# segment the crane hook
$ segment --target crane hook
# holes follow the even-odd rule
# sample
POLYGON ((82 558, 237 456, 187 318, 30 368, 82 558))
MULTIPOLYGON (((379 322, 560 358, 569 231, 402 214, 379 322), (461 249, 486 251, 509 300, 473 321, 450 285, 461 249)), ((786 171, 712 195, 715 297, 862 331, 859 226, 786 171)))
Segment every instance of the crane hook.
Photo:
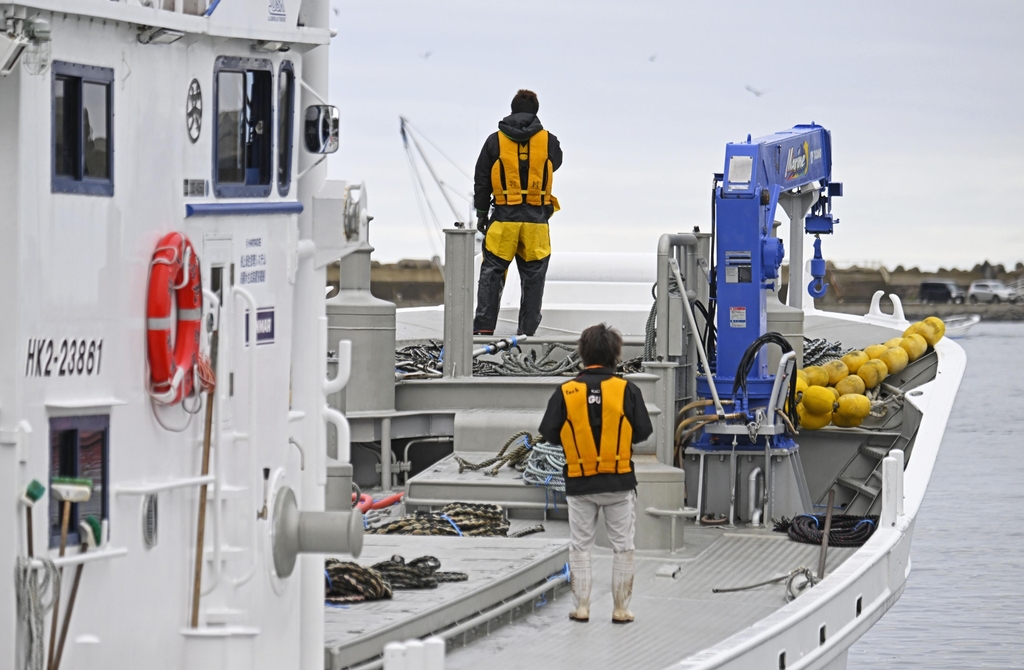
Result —
POLYGON ((826 264, 821 253, 821 242, 820 237, 816 236, 814 247, 815 253, 811 263, 811 274, 814 279, 807 286, 808 292, 812 297, 820 299, 824 297, 829 285, 823 281, 826 274, 826 264))
POLYGON ((807 285, 808 293, 813 297, 819 299, 825 297, 829 284, 827 283, 823 283, 823 278, 815 278, 807 285))

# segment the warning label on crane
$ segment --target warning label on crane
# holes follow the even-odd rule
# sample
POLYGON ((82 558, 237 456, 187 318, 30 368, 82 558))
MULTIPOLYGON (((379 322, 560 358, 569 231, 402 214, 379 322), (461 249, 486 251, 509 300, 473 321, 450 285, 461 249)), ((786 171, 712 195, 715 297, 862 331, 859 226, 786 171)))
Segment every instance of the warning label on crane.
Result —
POLYGON ((730 307, 729 314, 729 319, 730 327, 735 328, 746 328, 747 323, 746 314, 746 307, 730 307))

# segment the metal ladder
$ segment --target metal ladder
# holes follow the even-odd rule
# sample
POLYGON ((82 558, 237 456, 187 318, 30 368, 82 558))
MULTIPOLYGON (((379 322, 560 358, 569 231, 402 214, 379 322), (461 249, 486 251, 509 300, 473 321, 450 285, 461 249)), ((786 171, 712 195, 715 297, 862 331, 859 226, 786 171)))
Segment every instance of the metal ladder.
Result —
POLYGON ((816 502, 820 504, 829 490, 837 484, 852 491, 853 495, 846 507, 846 514, 870 514, 878 502, 881 490, 882 474, 882 461, 894 448, 906 451, 916 432, 912 435, 894 434, 873 435, 859 445, 856 453, 816 502), (858 459, 866 459, 874 464, 868 475, 862 480, 846 473, 857 469, 858 459), (859 511, 855 510, 855 504, 866 500, 866 505, 859 511))

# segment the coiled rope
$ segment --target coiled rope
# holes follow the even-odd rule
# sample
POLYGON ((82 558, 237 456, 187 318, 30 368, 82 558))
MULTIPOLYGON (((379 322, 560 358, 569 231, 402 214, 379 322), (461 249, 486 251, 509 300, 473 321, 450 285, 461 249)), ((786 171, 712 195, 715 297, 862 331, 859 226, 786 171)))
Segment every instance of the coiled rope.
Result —
POLYGON ((804 337, 803 363, 804 367, 820 365, 829 361, 841 359, 844 355, 853 350, 843 347, 842 342, 830 342, 823 338, 819 338, 815 339, 804 337))
POLYGON ((501 352, 500 363, 479 358, 474 359, 474 375, 479 376, 572 376, 578 374, 582 367, 578 352, 573 347, 558 343, 549 343, 544 346, 539 357, 535 349, 530 349, 526 352, 511 350, 501 352), (556 351, 568 352, 563 359, 554 356, 556 351))
POLYGON ((505 518, 503 509, 500 505, 457 502, 446 505, 440 512, 419 513, 401 518, 382 526, 366 530, 366 534, 453 536, 506 536, 510 525, 505 518))
POLYGON ((434 556, 423 556, 407 562, 401 555, 393 555, 389 560, 380 562, 368 567, 351 562, 328 558, 325 565, 325 601, 333 603, 357 602, 392 598, 394 590, 436 588, 440 582, 468 581, 468 573, 438 571, 442 563, 434 556))
POLYGON ((543 486, 556 491, 565 491, 565 482, 563 474, 563 469, 566 463, 563 447, 545 442, 540 442, 530 451, 523 471, 523 478, 526 483, 538 486, 543 486))
MULTIPOLYGON (((833 514, 829 534, 829 546, 842 547, 859 547, 869 539, 877 526, 878 516, 860 516, 841 514, 833 514)), ((785 517, 775 522, 774 531, 779 532, 787 532, 790 538, 799 542, 818 545, 822 543, 823 530, 825 523, 825 514, 802 514, 790 520, 785 517)))
MULTIPOLYGON (((583 368, 579 355, 574 347, 559 343, 545 344, 539 355, 536 349, 522 350, 503 350, 498 361, 478 357, 473 360, 473 376, 543 376, 576 376, 583 368), (566 351, 564 357, 555 354, 566 351)), ((419 379, 440 378, 443 374, 443 347, 440 341, 430 339, 427 343, 407 346, 397 350, 395 356, 395 374, 400 379, 419 379)), ((621 375, 643 371, 643 357, 639 357, 622 362, 616 369, 621 375)))
POLYGON ((395 371, 397 375, 404 379, 441 377, 443 368, 441 356, 442 348, 442 343, 436 340, 429 340, 427 344, 421 344, 404 347, 396 351, 395 371))
POLYGON ((503 466, 508 465, 521 472, 525 469, 529 453, 537 439, 527 431, 519 431, 507 440, 496 456, 479 463, 472 463, 456 455, 454 459, 459 465, 459 473, 462 474, 465 470, 475 471, 494 466, 491 470, 483 473, 489 476, 496 476, 503 466), (513 445, 518 445, 510 450, 513 445))
POLYGON ((25 623, 25 670, 42 670, 44 666, 45 630, 44 616, 53 606, 60 593, 61 578, 58 570, 51 559, 32 559, 26 557, 18 557, 15 571, 17 610, 19 619, 25 623), (41 568, 34 565, 34 560, 42 561, 41 568), (49 590, 49 600, 44 601, 44 596, 49 590))

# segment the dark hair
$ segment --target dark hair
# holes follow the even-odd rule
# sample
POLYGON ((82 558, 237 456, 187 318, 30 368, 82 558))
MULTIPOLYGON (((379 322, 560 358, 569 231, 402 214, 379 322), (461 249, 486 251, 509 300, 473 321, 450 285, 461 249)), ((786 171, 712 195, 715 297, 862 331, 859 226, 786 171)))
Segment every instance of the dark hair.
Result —
POLYGON ((539 102, 536 94, 532 91, 525 89, 520 89, 513 98, 511 104, 511 109, 512 113, 524 112, 536 115, 539 109, 539 102))
POLYGON ((585 366, 598 365, 604 367, 614 368, 620 360, 623 340, 621 334, 616 329, 607 327, 604 323, 586 328, 581 334, 578 345, 578 351, 585 366))

